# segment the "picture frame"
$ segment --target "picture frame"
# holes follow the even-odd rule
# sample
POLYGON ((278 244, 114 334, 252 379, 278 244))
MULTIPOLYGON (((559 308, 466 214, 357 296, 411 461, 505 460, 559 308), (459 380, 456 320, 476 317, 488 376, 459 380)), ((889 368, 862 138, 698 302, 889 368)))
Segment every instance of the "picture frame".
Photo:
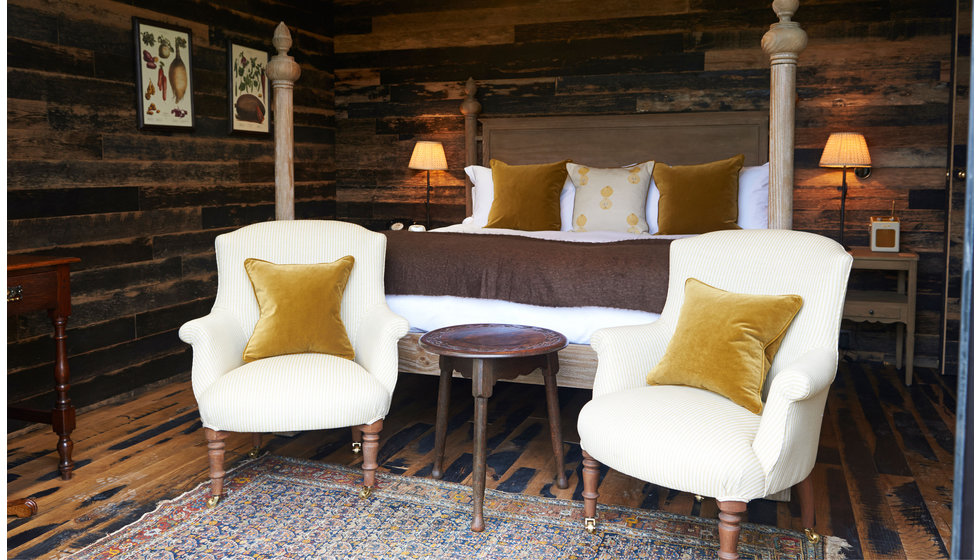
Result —
POLYGON ((272 95, 270 82, 266 72, 269 62, 268 52, 246 46, 229 40, 227 49, 228 55, 228 91, 229 113, 229 133, 271 134, 271 110, 269 101, 272 95))
POLYGON ((133 17, 133 25, 137 87, 137 108, 139 129, 160 129, 193 130, 195 117, 193 88, 192 35, 190 29, 170 25, 165 23, 133 17))

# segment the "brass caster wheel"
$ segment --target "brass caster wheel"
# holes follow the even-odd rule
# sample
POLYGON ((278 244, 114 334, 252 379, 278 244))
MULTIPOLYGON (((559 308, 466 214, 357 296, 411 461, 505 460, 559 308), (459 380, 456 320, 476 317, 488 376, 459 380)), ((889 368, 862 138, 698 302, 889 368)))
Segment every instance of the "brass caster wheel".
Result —
POLYGON ((596 518, 585 518, 585 526, 586 530, 590 535, 595 534, 596 530, 596 518))
POLYGON ((361 453, 362 445, 360 442, 353 442, 352 445, 352 452, 355 454, 359 454, 361 453))
POLYGON ((206 503, 208 509, 213 509, 217 506, 219 502, 221 497, 219 496, 213 496, 208 499, 206 503))
POLYGON ((373 492, 373 488, 366 486, 362 486, 358 496, 362 499, 366 499, 371 496, 373 492))
POLYGON ((804 528, 804 532, 808 541, 813 544, 819 543, 820 539, 820 535, 810 528, 804 528))
POLYGON ((258 447, 254 447, 249 451, 248 456, 248 457, 253 459, 258 457, 260 453, 260 449, 258 447))

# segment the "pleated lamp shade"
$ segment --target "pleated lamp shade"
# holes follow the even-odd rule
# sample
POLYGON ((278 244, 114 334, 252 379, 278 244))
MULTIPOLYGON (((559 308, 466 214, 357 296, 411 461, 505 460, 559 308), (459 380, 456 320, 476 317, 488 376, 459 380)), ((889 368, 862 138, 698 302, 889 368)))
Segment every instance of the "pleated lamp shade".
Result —
POLYGON ((441 142, 427 141, 418 141, 415 146, 409 164, 409 168, 421 170, 445 170, 448 168, 444 150, 441 142))
POLYGON ((845 132, 843 133, 832 133, 828 139, 822 154, 819 164, 822 167, 842 168, 871 167, 871 160, 867 144, 863 135, 859 133, 845 132))

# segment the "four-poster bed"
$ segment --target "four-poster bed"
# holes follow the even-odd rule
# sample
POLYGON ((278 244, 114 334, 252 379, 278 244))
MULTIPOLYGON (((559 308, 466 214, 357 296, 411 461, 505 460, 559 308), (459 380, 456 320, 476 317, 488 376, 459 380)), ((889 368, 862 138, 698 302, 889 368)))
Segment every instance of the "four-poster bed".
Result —
MULTIPOLYGON (((486 165, 493 159, 518 164, 571 160, 594 166, 616 167, 654 159, 680 165, 709 162, 738 153, 745 156, 745 166, 757 166, 768 162, 768 227, 774 229, 792 229, 794 128, 796 95, 795 78, 798 55, 806 45, 806 34, 792 18, 799 4, 797 0, 775 0, 772 7, 780 21, 771 25, 762 40, 762 47, 770 59, 770 112, 698 112, 658 114, 511 117, 497 118, 480 114, 476 83, 471 79, 466 84, 466 97, 459 108, 464 118, 465 166, 486 165)), ((272 77, 276 95, 276 165, 277 209, 281 200, 290 205, 288 212, 277 210, 277 217, 291 217, 292 167, 292 137, 279 129, 280 123, 291 122, 291 95, 279 97, 291 75, 282 75, 280 89, 275 89, 281 79, 272 77)), ((596 365, 595 352, 586 344, 571 344, 560 353, 559 385, 591 389, 596 365)), ((418 344, 419 332, 406 335, 399 344, 399 371, 439 375, 438 358, 422 350, 418 344)), ((285 56, 291 41, 282 23, 275 34, 280 56, 285 56)), ((466 191, 466 213, 473 216, 474 202, 468 179, 466 191)), ((540 375, 523 377, 521 382, 542 383, 540 375)))

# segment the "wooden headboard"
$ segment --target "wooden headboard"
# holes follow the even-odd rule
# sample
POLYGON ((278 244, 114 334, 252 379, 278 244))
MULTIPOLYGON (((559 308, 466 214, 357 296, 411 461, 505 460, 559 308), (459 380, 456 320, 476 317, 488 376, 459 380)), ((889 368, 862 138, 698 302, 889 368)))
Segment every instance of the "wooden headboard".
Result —
MULTIPOLYGON (((746 166, 768 162, 768 112, 703 112, 694 113, 574 116, 481 119, 482 129, 482 165, 488 165, 491 157, 512 164, 542 163, 570 159, 578 163, 599 167, 615 167, 651 160, 661 161, 674 165, 698 164, 744 154, 746 166)), ((472 213, 472 193, 467 189, 466 203, 468 215, 472 213)))

